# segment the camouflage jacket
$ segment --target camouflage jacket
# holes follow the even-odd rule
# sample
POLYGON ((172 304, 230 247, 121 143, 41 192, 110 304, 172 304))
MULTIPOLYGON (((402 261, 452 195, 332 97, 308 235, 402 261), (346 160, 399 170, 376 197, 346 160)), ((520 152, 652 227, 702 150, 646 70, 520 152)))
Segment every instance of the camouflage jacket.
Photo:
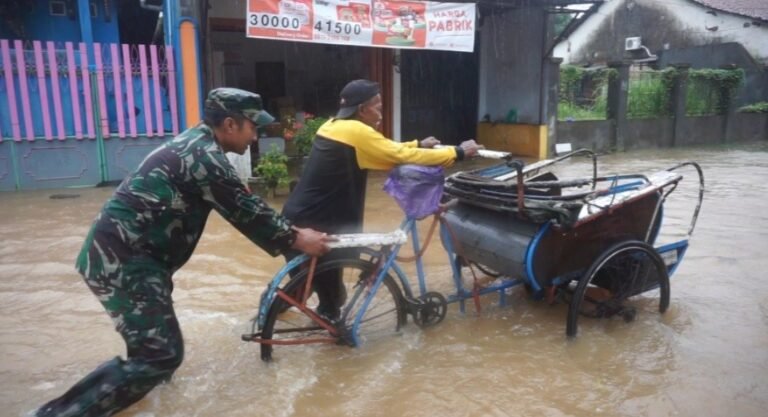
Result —
POLYGON ((249 239, 273 256, 280 254, 291 246, 295 237, 288 222, 260 199, 245 189, 219 145, 214 139, 212 129, 203 123, 187 130, 149 154, 135 171, 122 182, 114 194, 106 203, 94 223, 77 260, 77 270, 86 277, 130 273, 124 264, 153 269, 159 273, 172 274, 188 260, 200 238, 210 211, 214 209, 249 239))

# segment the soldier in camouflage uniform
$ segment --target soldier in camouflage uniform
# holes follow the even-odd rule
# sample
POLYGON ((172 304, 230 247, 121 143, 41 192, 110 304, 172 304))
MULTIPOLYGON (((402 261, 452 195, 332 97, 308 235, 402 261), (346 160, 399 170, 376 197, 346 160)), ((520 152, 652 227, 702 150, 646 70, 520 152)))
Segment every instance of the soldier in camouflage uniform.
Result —
POLYGON ((37 416, 110 416, 144 397, 156 385, 169 379, 182 362, 184 350, 182 336, 172 303, 172 276, 190 257, 201 235, 210 211, 214 209, 252 241, 274 257, 292 248, 316 256, 327 253, 329 236, 310 229, 295 228, 260 199, 246 190, 225 156, 225 152, 243 153, 256 135, 256 127, 270 122, 274 119, 263 110, 260 95, 233 88, 221 88, 210 91, 205 103, 205 121, 185 131, 147 156, 140 166, 123 181, 95 220, 75 265, 90 289, 104 306, 127 345, 127 360, 117 357, 103 364, 80 381, 62 396, 37 409, 37 416))

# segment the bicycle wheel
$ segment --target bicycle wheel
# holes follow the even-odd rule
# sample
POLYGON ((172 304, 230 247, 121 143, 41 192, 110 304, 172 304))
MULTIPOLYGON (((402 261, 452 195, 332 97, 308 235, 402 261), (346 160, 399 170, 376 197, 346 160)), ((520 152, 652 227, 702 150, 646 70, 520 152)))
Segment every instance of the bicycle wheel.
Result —
MULTIPOLYGON (((276 296, 267 315, 261 334, 261 339, 279 344, 298 344, 309 343, 313 340, 329 338, 340 344, 354 345, 352 334, 352 324, 369 293, 377 269, 374 263, 360 259, 351 258, 324 262, 317 265, 315 274, 336 270, 340 271, 346 294, 345 300, 338 317, 333 318, 323 317, 337 332, 335 336, 300 310, 290 305, 284 300, 276 296)), ((401 290, 391 276, 387 274, 363 315, 357 334, 358 341, 366 341, 397 333, 406 321, 406 309, 401 290)), ((296 294, 305 287, 308 271, 304 268, 281 289, 287 294, 296 294)), ((272 358, 273 344, 261 343, 261 359, 268 362, 272 358)), ((316 311, 319 304, 318 296, 313 292, 306 301, 306 308, 316 311)))
POLYGON ((656 288, 660 289, 658 309, 661 314, 668 309, 670 298, 670 288, 668 272, 665 264, 657 252, 652 246, 640 241, 625 241, 617 244, 604 251, 593 263, 577 284, 572 297, 568 313, 566 332, 567 336, 575 336, 578 330, 578 320, 580 316, 603 318, 619 315, 626 321, 632 321, 637 313, 634 308, 625 306, 623 302, 631 297, 656 288))

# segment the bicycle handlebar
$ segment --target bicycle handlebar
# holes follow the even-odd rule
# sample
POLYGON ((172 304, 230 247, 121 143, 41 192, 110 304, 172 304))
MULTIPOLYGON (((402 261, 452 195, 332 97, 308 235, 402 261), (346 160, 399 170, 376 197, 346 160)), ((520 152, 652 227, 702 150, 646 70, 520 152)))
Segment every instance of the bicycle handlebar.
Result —
MULTIPOLYGON (((511 155, 511 153, 507 152, 491 150, 484 149, 480 149, 477 151, 477 155, 483 158, 492 159, 508 159, 511 155)), ((448 145, 435 145, 434 148, 437 149, 448 147, 448 145)))
POLYGON ((512 154, 508 152, 497 151, 493 150, 479 149, 478 152, 478 156, 489 159, 508 159, 512 154))
POLYGON ((375 245, 388 245, 403 244, 407 242, 408 238, 405 232, 400 229, 387 233, 364 233, 342 234, 330 235, 338 240, 328 243, 328 246, 333 249, 345 248, 364 247, 375 245))

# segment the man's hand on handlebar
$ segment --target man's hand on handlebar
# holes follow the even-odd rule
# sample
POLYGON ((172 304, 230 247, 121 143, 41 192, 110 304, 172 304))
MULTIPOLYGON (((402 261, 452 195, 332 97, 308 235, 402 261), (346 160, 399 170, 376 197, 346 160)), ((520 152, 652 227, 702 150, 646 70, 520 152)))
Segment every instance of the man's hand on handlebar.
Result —
POLYGON ((296 238, 292 246, 292 248, 305 253, 310 256, 321 256, 329 252, 330 250, 327 243, 337 241, 337 239, 324 233, 308 228, 300 228, 295 226, 291 228, 296 232, 296 238))
POLYGON ((422 148, 432 148, 437 145, 441 143, 438 139, 432 136, 429 136, 419 142, 419 147, 422 148))
POLYGON ((483 145, 478 145, 474 139, 471 139, 464 141, 459 145, 464 152, 464 157, 469 158, 477 155, 479 150, 485 149, 483 145))

